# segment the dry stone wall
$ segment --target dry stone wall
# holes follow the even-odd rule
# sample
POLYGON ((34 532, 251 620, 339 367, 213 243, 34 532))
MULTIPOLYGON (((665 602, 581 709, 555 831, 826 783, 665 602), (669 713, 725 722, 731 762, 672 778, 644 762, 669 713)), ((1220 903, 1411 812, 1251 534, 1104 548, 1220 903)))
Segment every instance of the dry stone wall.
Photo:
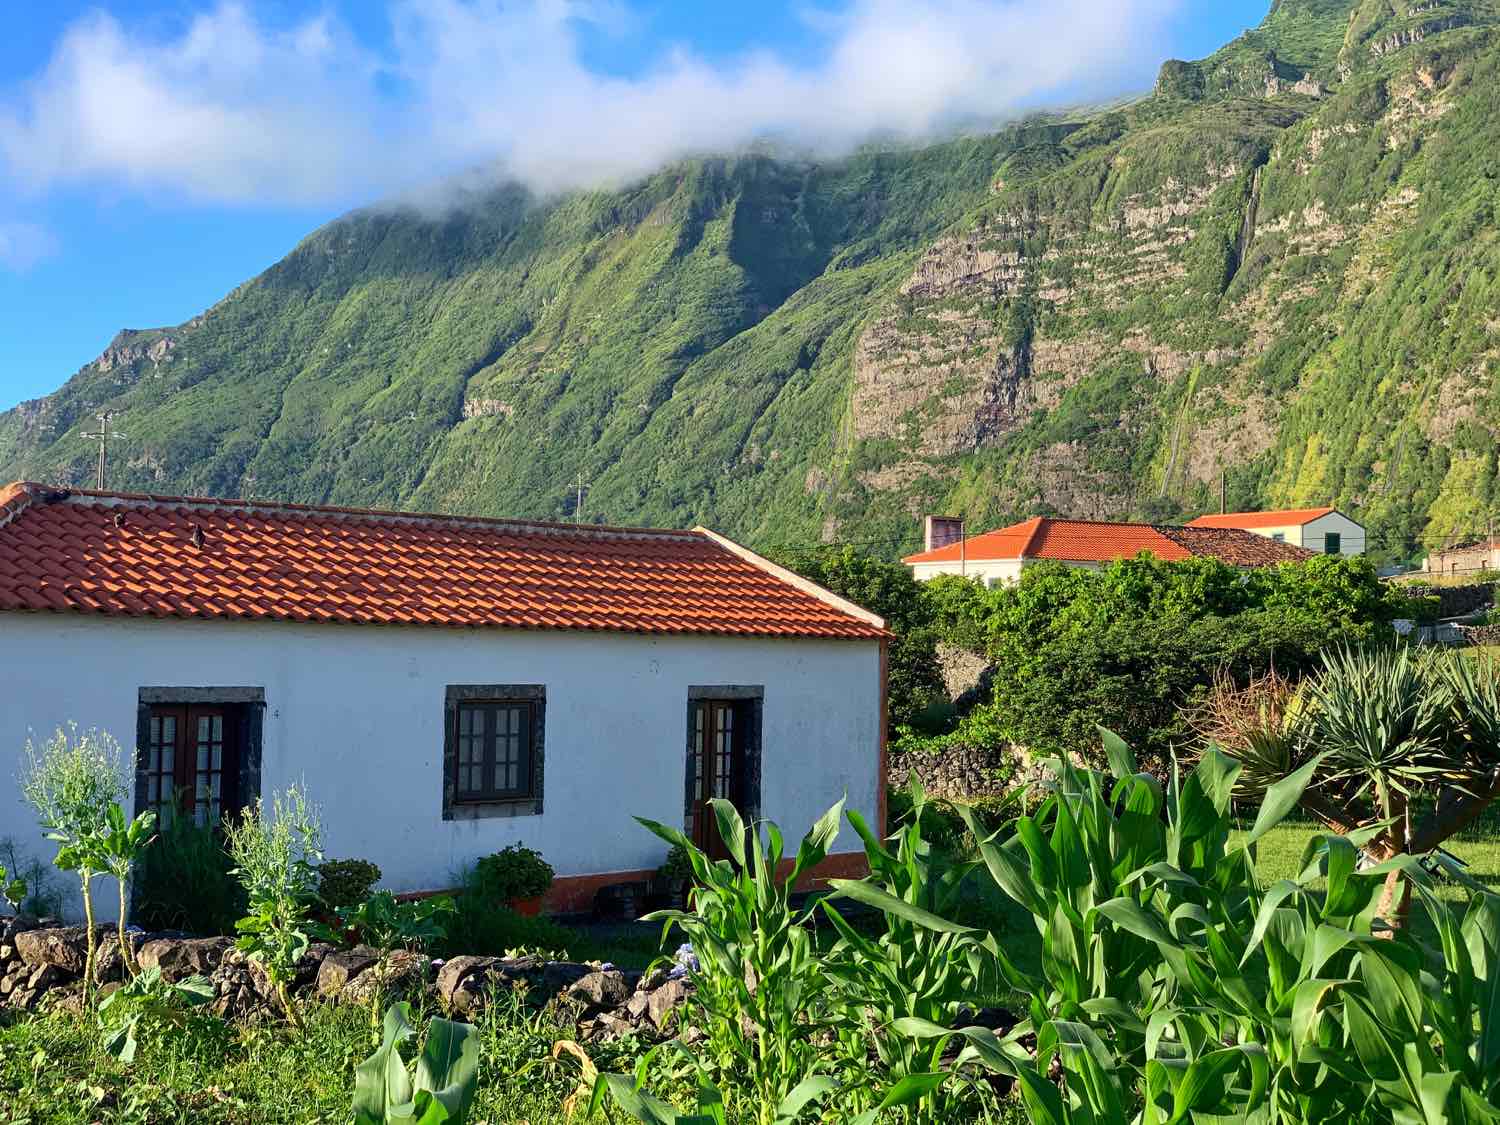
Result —
POLYGON ((999 796, 1005 793, 1012 785, 1003 750, 962 747, 938 752, 891 753, 888 760, 888 786, 893 789, 904 787, 913 772, 929 795, 952 800, 960 800, 999 796))
MULTIPOLYGON (((681 1009, 693 991, 691 981, 682 967, 643 973, 598 962, 556 961, 541 957, 458 956, 442 961, 402 950, 392 954, 383 966, 376 950, 362 945, 348 950, 316 942, 301 959, 292 992, 301 998, 367 1006, 381 993, 392 998, 426 990, 454 1017, 472 1019, 497 997, 516 990, 532 1008, 551 1007, 576 1023, 578 1037, 587 1040, 633 1034, 650 1040, 676 1034, 681 1009)), ((55 1004, 78 1004, 85 959, 85 928, 26 919, 0 917, 0 1010, 41 1011, 55 1004)), ((279 1017, 274 989, 262 968, 239 951, 229 937, 190 938, 132 932, 129 936, 141 968, 158 968, 166 979, 176 981, 196 974, 207 978, 214 988, 211 1010, 220 1017, 247 1020, 279 1017)), ((124 974, 115 930, 100 926, 95 976, 102 994, 117 988, 124 974)))

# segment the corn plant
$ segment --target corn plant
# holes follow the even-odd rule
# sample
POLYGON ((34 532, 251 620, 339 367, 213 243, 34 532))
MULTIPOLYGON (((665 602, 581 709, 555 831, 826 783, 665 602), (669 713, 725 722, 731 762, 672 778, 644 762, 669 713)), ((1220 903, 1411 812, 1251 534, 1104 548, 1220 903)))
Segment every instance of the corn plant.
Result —
POLYGON ((746 1116, 767 1124, 775 1119, 775 1109, 801 1082, 825 1066, 816 1035, 830 1030, 821 1003, 826 980, 807 925, 814 906, 793 910, 791 895, 798 877, 823 859, 838 830, 843 801, 830 808, 804 836, 784 878, 778 873, 783 857, 783 836, 775 824, 765 824, 765 843, 758 828, 751 832, 730 802, 716 799, 710 802, 729 859, 712 860, 677 829, 639 817, 638 822, 671 845, 684 848, 695 877, 691 911, 666 910, 648 916, 648 920, 664 920, 666 933, 678 927, 691 943, 698 961, 692 1002, 704 1027, 707 1049, 719 1077, 732 1076, 751 1092, 746 1116))
POLYGON ((109 830, 110 810, 125 798, 126 788, 119 744, 107 733, 91 730, 79 734, 75 725, 58 731, 41 747, 28 740, 21 786, 23 797, 35 810, 46 838, 59 845, 55 865, 61 870, 74 871, 79 879, 85 919, 86 941, 84 993, 87 998, 92 992, 96 946, 92 880, 107 871, 95 842, 109 830))
POLYGON ((382 1042, 374 1053, 356 1066, 353 1111, 355 1125, 437 1125, 444 1122, 463 1125, 467 1118, 478 1081, 479 1047, 475 1027, 470 1024, 433 1017, 413 1074, 400 1054, 400 1047, 418 1035, 411 1022, 411 1006, 404 1001, 391 1005, 384 1014, 382 1042))
POLYGON ((262 802, 225 824, 226 846, 247 899, 249 913, 235 924, 241 935, 236 946, 265 968, 289 1023, 298 1028, 302 1023, 288 992, 300 960, 310 945, 310 907, 316 896, 318 863, 321 858, 321 827, 317 811, 300 788, 294 786, 273 798, 272 816, 266 817, 262 802))
MULTIPOLYGON (((999 999, 1005 986, 984 971, 995 961, 985 950, 987 934, 942 921, 957 908, 963 884, 975 867, 934 849, 922 833, 928 806, 924 791, 914 777, 910 784, 912 807, 908 821, 886 843, 876 835, 858 812, 849 810, 848 820, 863 840, 871 874, 868 880, 830 880, 838 896, 881 909, 885 923, 884 933, 869 937, 851 926, 828 899, 821 905, 840 938, 827 955, 825 969, 849 1018, 838 1033, 853 1072, 868 1069, 868 1050, 872 1045, 885 1079, 932 1096, 914 1098, 916 1120, 945 1120, 950 1108, 942 1099, 941 1040, 925 1041, 895 1032, 898 1022, 909 1017, 950 1027, 962 1008, 999 999)), ((864 1109, 876 1100, 872 1082, 849 1082, 850 1105, 864 1109)))
POLYGON ((897 1021, 897 1029, 923 1042, 962 1040, 958 1064, 974 1061, 1013 1076, 1035 1121, 1122 1121, 1137 1103, 1143 1125, 1186 1120, 1492 1121, 1500 1080, 1500 898, 1474 886, 1464 922, 1456 922, 1429 888, 1420 866, 1404 855, 1359 871, 1358 838, 1323 836, 1310 841, 1296 877, 1262 887, 1255 871, 1255 842, 1285 817, 1322 763, 1316 758, 1267 790, 1251 830, 1232 846, 1231 800, 1239 763, 1211 750, 1185 778, 1176 770, 1166 790, 1137 771, 1128 747, 1105 735, 1113 779, 1060 764, 1055 792, 1034 818, 1021 818, 1008 840, 981 839, 981 857, 1000 889, 1033 914, 1042 948, 1042 980, 1030 1003, 1030 1017, 1002 1038, 983 1028, 953 1029, 918 1017, 897 1021), (1388 931, 1378 919, 1382 888, 1393 870, 1416 882, 1443 941, 1443 961, 1435 965, 1409 933, 1388 931))

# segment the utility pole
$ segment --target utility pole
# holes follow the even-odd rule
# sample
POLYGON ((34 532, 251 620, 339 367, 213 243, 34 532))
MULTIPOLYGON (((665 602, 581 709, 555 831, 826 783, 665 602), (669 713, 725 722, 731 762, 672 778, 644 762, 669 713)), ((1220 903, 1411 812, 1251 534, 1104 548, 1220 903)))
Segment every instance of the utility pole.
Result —
POLYGON ((575 522, 583 522, 584 477, 581 469, 577 476, 577 486, 575 510, 574 514, 575 522))
POLYGON ((1227 495, 1226 488, 1226 473, 1224 468, 1221 464, 1220 481, 1220 515, 1227 514, 1227 506, 1226 499, 1227 495))
POLYGON ((967 528, 966 517, 961 515, 959 521, 960 561, 960 571, 961 577, 966 577, 966 550, 967 528))
POLYGON ((99 422, 99 430, 94 433, 85 433, 81 435, 86 439, 99 441, 96 488, 101 491, 106 489, 107 455, 107 446, 111 438, 123 440, 126 435, 111 431, 110 423, 114 416, 113 411, 100 411, 96 416, 99 422))

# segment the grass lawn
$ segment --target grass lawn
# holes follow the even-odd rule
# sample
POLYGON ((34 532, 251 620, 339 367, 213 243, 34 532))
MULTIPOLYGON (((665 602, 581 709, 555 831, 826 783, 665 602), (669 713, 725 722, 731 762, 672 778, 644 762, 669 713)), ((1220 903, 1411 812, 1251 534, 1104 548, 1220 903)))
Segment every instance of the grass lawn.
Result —
MULTIPOLYGON (((98 1050, 98 1036, 83 1018, 67 1014, 9 1017, 9 1025, 0 1024, 0 1125, 83 1125, 95 1122, 267 1123, 348 1122, 355 1064, 372 1051, 368 1011, 314 1003, 306 1008, 307 1029, 299 1034, 280 1024, 232 1025, 208 1018, 197 1019, 182 1033, 145 1041, 135 1063, 124 1067, 98 1050)), ((481 1040, 480 1082, 470 1123, 551 1125, 567 1121, 560 1106, 576 1084, 576 1067, 565 1069, 547 1060, 551 1044, 572 1032, 538 1018, 502 1011, 479 1020, 481 1040)), ((606 1069, 629 1070, 635 1050, 617 1046, 596 1059, 606 1069)))

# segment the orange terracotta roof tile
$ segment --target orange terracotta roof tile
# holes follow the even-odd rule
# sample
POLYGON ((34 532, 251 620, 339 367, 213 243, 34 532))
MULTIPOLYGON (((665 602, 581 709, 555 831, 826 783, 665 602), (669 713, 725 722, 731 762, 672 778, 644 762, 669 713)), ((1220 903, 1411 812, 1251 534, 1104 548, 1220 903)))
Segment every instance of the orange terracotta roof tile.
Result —
POLYGON ((498 520, 242 501, 65 490, 24 482, 0 488, 0 610, 69 611, 131 616, 260 619, 309 622, 875 639, 888 636, 880 619, 704 529, 678 531, 498 520))
POLYGON ((957 543, 905 557, 906 564, 931 563, 1036 560, 1095 563, 1131 558, 1145 551, 1164 561, 1178 561, 1198 556, 1213 556, 1237 566, 1260 566, 1310 557, 1314 553, 1236 529, 1214 529, 1035 517, 1020 523, 969 538, 962 546, 957 543))
POLYGON ((1312 508, 1203 515, 1188 522, 1188 527, 1238 528, 1242 529, 1291 526, 1300 526, 1336 511, 1334 507, 1316 507, 1312 508))

